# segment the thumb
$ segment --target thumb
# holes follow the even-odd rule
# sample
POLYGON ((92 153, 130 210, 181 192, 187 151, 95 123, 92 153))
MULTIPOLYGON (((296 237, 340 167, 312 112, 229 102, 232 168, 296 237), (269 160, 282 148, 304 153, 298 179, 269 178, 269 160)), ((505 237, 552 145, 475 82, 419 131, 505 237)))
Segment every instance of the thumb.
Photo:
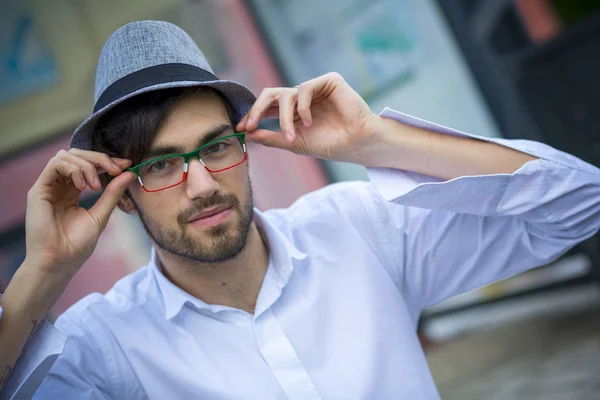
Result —
POLYGON ((137 177, 135 173, 131 172, 124 172, 111 181, 95 204, 90 208, 89 212, 93 218, 97 221, 101 230, 104 229, 112 212, 128 187, 137 177))
POLYGON ((246 133, 248 140, 259 143, 265 146, 279 148, 291 151, 294 151, 294 144, 287 140, 282 132, 278 132, 265 129, 259 129, 254 131, 246 133))

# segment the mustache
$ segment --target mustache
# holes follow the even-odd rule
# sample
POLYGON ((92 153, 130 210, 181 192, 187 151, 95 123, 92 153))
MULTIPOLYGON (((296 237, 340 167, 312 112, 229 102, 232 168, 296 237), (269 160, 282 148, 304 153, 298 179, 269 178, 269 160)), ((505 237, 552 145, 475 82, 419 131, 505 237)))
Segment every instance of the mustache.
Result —
POLYGON ((222 205, 233 208, 238 209, 239 207, 239 201, 237 197, 233 194, 228 194, 224 195, 215 195, 209 198, 196 200, 196 201, 180 213, 178 215, 177 220, 180 224, 184 224, 192 217, 203 210, 209 208, 222 205))

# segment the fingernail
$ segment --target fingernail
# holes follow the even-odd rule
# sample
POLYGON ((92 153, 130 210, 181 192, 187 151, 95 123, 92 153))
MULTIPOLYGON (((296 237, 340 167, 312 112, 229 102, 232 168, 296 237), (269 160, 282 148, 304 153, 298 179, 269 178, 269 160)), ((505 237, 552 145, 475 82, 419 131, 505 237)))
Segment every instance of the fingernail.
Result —
POLYGON ((120 169, 120 168, 116 163, 112 162, 111 164, 112 168, 116 169, 120 169))
POLYGON ((96 175, 93 180, 95 185, 100 186, 101 184, 101 183, 98 177, 96 175))
POLYGON ((309 127, 311 125, 311 121, 307 120, 303 120, 303 124, 305 127, 309 127))
POLYGON ((286 134, 285 132, 285 137, 286 141, 291 142, 293 141, 293 136, 291 132, 287 132, 286 134))

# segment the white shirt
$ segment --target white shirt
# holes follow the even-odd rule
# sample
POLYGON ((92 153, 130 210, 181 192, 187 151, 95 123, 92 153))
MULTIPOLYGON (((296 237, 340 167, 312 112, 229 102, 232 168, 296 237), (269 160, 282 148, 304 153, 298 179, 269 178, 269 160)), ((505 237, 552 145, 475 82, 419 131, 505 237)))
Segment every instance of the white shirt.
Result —
MULTIPOLYGON (((421 309, 456 295, 554 260, 578 242, 594 234, 600 226, 600 170, 572 156, 531 141, 482 138, 540 157, 511 174, 463 177, 443 182, 430 177, 393 169, 369 169, 371 182, 335 184, 303 197, 288 209, 257 212, 256 219, 271 248, 270 261, 253 315, 229 307, 207 304, 193 297, 166 279, 152 259, 148 265, 119 281, 106 295, 92 294, 78 302, 59 318, 56 325, 70 340, 35 397, 43 399, 439 399, 415 330, 421 309)), ((448 134, 464 134, 386 109, 383 116, 448 134)))

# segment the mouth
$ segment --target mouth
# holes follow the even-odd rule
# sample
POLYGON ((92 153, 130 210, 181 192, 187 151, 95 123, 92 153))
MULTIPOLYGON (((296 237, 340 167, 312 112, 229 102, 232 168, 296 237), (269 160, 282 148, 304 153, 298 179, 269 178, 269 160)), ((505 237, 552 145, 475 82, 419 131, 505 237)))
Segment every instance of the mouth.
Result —
POLYGON ((230 217, 233 211, 231 206, 221 205, 204 210, 190 218, 187 222, 195 226, 204 227, 214 226, 224 222, 230 217))

